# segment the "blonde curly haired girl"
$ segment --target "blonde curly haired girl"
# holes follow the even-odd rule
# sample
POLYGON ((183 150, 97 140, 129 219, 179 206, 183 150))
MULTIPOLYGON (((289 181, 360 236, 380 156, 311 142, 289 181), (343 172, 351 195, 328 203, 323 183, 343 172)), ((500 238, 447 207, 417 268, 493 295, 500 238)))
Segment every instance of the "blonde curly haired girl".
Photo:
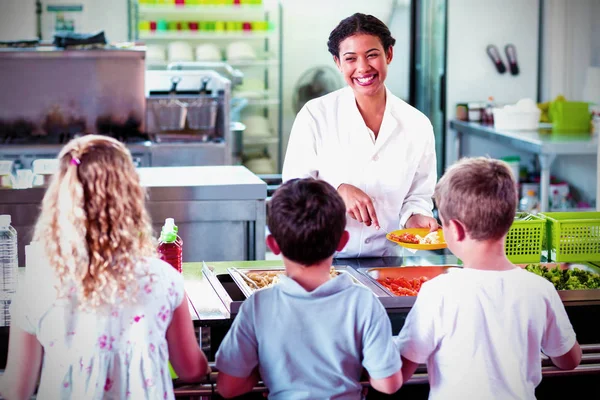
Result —
POLYGON ((182 276, 168 264, 156 258, 150 220, 145 207, 145 194, 127 148, 118 141, 106 136, 88 135, 73 140, 64 147, 58 157, 59 167, 45 194, 39 219, 35 229, 34 240, 42 245, 48 265, 38 268, 43 278, 28 279, 17 295, 11 309, 12 319, 7 367, 0 383, 0 395, 8 399, 29 397, 34 391, 44 356, 44 360, 37 397, 82 399, 95 398, 174 398, 168 363, 169 359, 179 378, 188 381, 199 380, 208 370, 207 361, 196 340, 184 290, 182 276))

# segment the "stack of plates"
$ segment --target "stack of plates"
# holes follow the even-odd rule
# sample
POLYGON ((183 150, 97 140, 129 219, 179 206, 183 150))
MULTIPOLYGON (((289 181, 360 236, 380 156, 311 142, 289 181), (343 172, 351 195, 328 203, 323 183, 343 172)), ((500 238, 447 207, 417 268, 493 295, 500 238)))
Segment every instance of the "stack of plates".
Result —
POLYGON ((255 50, 246 42, 232 42, 227 46, 226 53, 228 62, 237 61, 249 61, 256 60, 257 56, 255 50))
POLYGON ((195 53, 197 61, 212 61, 216 62, 222 60, 221 50, 215 45, 211 43, 206 43, 208 44, 203 44, 196 47, 195 53))
POLYGON ((190 44, 186 42, 182 41, 177 41, 169 43, 168 48, 168 56, 169 62, 188 61, 192 61, 194 60, 192 48, 190 44))
POLYGON ((259 115, 252 115, 243 119, 242 123, 246 126, 245 135, 249 136, 258 137, 266 137, 271 136, 271 132, 268 119, 266 117, 259 115))

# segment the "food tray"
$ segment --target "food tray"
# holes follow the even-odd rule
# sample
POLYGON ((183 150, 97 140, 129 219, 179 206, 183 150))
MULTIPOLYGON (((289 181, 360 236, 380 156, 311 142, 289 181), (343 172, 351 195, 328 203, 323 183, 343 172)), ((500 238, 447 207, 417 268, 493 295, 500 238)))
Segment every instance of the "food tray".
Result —
MULTIPOLYGON (((259 269, 246 269, 228 268, 227 271, 233 280, 246 298, 250 297, 257 289, 253 288, 246 280, 241 274, 256 273, 274 273, 285 274, 285 270, 284 266, 279 268, 259 269)), ((334 266, 336 272, 343 274, 345 273, 350 275, 355 284, 366 286, 364 278, 352 268, 348 266, 334 266)))
POLYGON ((545 230, 545 220, 535 215, 527 213, 518 213, 512 225, 509 230, 506 238, 505 249, 507 257, 512 263, 539 263, 540 261, 543 248, 543 241, 545 230))
POLYGON ((600 212, 547 212, 538 214, 542 217, 546 219, 548 257, 551 261, 558 262, 577 262, 600 261, 600 212))
POLYGON ((399 267, 365 268, 358 268, 359 272, 369 278, 371 283, 386 294, 388 296, 380 298, 381 302, 387 308, 411 308, 416 299, 416 296, 398 296, 394 294, 376 280, 378 279, 393 278, 398 278, 402 277, 409 279, 417 278, 424 276, 430 279, 442 274, 446 273, 452 268, 461 268, 454 266, 403 266, 399 267))
MULTIPOLYGON (((579 289, 577 290, 557 290, 561 299, 566 305, 589 304, 600 304, 600 289, 579 289)), ((548 263, 515 264, 523 269, 528 265, 533 264, 547 267, 549 269, 559 266, 562 270, 571 269, 580 269, 595 274, 600 275, 600 266, 590 262, 572 263, 557 263, 552 262, 548 263)))

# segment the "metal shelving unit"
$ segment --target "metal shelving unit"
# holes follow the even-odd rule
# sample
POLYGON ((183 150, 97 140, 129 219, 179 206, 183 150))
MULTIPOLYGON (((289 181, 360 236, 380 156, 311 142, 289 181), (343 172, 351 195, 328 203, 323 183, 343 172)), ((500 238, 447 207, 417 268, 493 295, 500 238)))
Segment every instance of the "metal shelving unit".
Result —
MULTIPOLYGON (((262 82, 261 87, 244 88, 242 84, 238 89, 239 97, 247 97, 247 105, 242 111, 242 120, 249 115, 260 115, 266 118, 273 135, 272 137, 259 138, 249 135, 243 139, 244 146, 242 159, 267 155, 271 158, 274 167, 272 173, 280 173, 282 165, 282 33, 282 5, 280 0, 263 0, 258 4, 199 4, 159 4, 142 0, 129 0, 129 35, 131 40, 142 42, 147 45, 167 46, 172 41, 187 41, 193 46, 212 42, 224 52, 222 61, 243 72, 244 80, 262 82), (249 43, 256 51, 257 58, 253 60, 228 60, 224 51, 228 44, 235 41, 243 41, 249 43), (234 24, 242 25, 243 21, 250 22, 251 27, 259 26, 256 30, 248 29, 247 25, 241 30, 227 30, 234 24), (176 26, 180 29, 167 29, 176 26)), ((170 60, 158 61, 146 60, 147 69, 159 70, 166 69, 169 63, 177 60, 170 60)), ((232 96, 237 95, 235 88, 232 96)))

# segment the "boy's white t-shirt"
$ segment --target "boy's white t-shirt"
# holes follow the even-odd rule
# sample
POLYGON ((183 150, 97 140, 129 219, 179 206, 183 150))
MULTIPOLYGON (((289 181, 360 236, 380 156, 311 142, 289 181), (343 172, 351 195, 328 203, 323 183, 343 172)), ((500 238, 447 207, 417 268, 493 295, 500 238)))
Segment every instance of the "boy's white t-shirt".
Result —
POLYGON ((416 301, 397 339, 402 356, 416 363, 426 363, 430 385, 430 399, 535 399, 535 388, 541 381, 541 351, 552 357, 560 356, 568 352, 575 343, 576 337, 560 298, 553 285, 543 278, 520 268, 506 271, 489 271, 464 268, 453 268, 449 272, 423 284, 416 301))

